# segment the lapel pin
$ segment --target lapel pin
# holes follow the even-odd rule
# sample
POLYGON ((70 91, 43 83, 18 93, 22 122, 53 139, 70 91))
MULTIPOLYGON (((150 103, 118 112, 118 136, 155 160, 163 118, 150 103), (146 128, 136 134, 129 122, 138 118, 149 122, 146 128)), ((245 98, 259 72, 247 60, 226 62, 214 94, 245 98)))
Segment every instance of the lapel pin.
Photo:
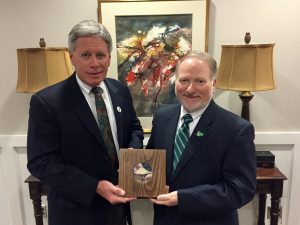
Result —
POLYGON ((196 136, 200 137, 204 136, 204 133, 200 131, 197 131, 196 136))
POLYGON ((117 110, 120 114, 122 110, 121 109, 118 105, 117 108, 117 110))

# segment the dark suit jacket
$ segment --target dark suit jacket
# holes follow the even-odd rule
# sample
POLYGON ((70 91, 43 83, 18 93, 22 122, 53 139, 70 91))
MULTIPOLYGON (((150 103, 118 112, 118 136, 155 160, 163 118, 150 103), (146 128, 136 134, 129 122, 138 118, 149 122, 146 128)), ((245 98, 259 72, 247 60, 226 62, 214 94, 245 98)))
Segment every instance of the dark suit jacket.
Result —
POLYGON ((249 122, 236 115, 221 108, 212 100, 196 126, 182 155, 173 176, 172 173, 173 147, 177 126, 180 114, 180 104, 159 110, 154 116, 151 136, 148 143, 147 148, 161 149, 166 149, 167 159, 167 183, 170 187, 170 192, 174 191, 178 191, 178 206, 168 207, 155 205, 154 225, 238 225, 237 209, 244 205, 252 199, 255 193, 256 187, 256 167, 254 137, 254 128, 249 122))
MULTIPOLYGON (((110 205, 105 199, 96 194, 96 188, 99 180, 111 180, 112 173, 110 160, 103 140, 95 119, 84 96, 81 91, 74 74, 64 81, 38 92, 32 96, 30 104, 28 134, 28 169, 35 176, 43 181, 49 188, 48 200, 49 206, 49 217, 50 225, 87 225, 99 225, 104 224, 104 216, 106 211, 110 205)), ((106 78, 105 82, 109 90, 114 110, 117 127, 118 139, 120 147, 129 148, 127 147, 139 148, 143 147, 143 134, 141 126, 134 110, 130 93, 127 87, 112 79, 106 78), (121 107, 121 112, 117 111, 117 107, 121 107)))

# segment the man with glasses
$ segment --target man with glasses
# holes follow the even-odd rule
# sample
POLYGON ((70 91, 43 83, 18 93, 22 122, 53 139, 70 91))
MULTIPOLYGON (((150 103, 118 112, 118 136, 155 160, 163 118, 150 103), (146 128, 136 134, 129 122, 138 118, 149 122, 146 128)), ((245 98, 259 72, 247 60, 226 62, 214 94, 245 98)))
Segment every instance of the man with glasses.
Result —
POLYGON ((254 128, 251 123, 217 105, 212 98, 215 88, 217 72, 217 63, 210 55, 204 52, 190 52, 179 60, 176 69, 176 76, 175 91, 180 104, 170 106, 157 111, 153 119, 151 136, 147 145, 149 149, 166 149, 167 159, 167 183, 169 190, 168 194, 159 195, 156 199, 151 199, 155 204, 154 225, 238 225, 237 209, 243 206, 253 198, 256 188, 256 167, 254 137, 254 128))

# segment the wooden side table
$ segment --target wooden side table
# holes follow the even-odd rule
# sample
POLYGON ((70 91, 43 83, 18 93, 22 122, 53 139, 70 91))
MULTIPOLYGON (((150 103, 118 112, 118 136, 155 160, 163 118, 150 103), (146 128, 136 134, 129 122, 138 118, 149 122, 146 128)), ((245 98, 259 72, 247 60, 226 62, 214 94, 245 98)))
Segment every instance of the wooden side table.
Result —
MULTIPOLYGON (((280 200, 282 196, 283 188, 283 181, 287 179, 285 175, 277 168, 257 168, 257 188, 256 192, 259 196, 259 210, 258 225, 266 225, 264 220, 265 216, 265 211, 267 194, 271 194, 271 212, 270 225, 277 225, 280 212, 280 200)), ((47 187, 40 182, 40 180, 31 175, 25 180, 25 183, 28 183, 29 188, 30 198, 33 202, 34 213, 36 225, 43 225, 43 212, 41 204, 41 195, 47 195, 47 187)))
POLYGON ((287 178, 279 169, 275 167, 276 168, 257 168, 257 191, 256 191, 259 196, 259 210, 258 225, 265 225, 265 214, 266 202, 267 194, 271 194, 271 200, 270 221, 270 225, 278 225, 278 219, 280 212, 280 201, 282 196, 283 188, 283 181, 287 179, 287 178))

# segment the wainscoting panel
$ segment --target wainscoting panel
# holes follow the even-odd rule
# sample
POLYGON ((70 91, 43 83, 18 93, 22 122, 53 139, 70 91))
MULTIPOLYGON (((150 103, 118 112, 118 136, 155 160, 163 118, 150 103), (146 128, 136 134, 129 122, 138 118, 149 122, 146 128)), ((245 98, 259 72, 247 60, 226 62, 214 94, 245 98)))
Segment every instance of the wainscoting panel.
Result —
MULTIPOLYGON (((26 135, 1 135, 0 139, 0 216, 1 220, 0 225, 35 225, 32 203, 29 197, 28 185, 23 182, 29 175, 26 166, 27 161, 26 150, 26 135)), ((282 200, 281 204, 282 208, 282 217, 280 221, 282 225, 300 225, 300 216, 299 212, 300 204, 300 177, 297 173, 300 169, 300 132, 257 132, 255 142, 258 151, 265 150, 271 151, 275 156, 277 167, 287 176, 288 180, 284 182, 284 187, 282 200)), ((133 225, 148 225, 152 224, 152 218, 153 212, 151 203, 147 200, 138 200, 132 204, 133 225)), ((240 219, 240 225, 252 225, 257 224, 258 198, 255 199, 239 211, 240 219)), ((270 200, 268 197, 267 205, 270 206, 270 200)), ((266 214, 266 224, 270 223, 269 222, 266 214)), ((144 142, 147 143, 147 137, 144 142)))
MULTIPOLYGON (((255 142, 256 142, 257 150, 269 150, 275 155, 275 159, 276 165, 287 177, 287 179, 284 183, 283 196, 281 200, 282 212, 282 217, 279 222, 284 225, 300 225, 300 216, 299 212, 300 204, 300 178, 298 173, 296 172, 300 171, 300 132, 257 132, 255 142)), ((270 200, 268 197, 267 206, 270 206, 270 200)), ((268 222, 266 217, 266 224, 270 223, 268 222)), ((267 211, 266 216, 267 218, 267 211)))
POLYGON ((34 225, 35 223, 32 203, 29 197, 29 191, 27 185, 23 182, 29 175, 26 166, 27 161, 26 150, 26 135, 18 135, 14 136, 0 136, 0 148, 2 148, 2 158, 1 167, 3 167, 3 176, 0 172, 0 180, 4 180, 4 190, 6 198, 4 202, 0 201, 0 208, 5 208, 7 212, 1 215, 1 220, 0 224, 7 225, 34 225), (7 221, 5 224, 2 220, 7 221))
POLYGON ((0 224, 11 224, 9 218, 11 218, 6 215, 8 215, 10 211, 9 211, 7 206, 9 205, 8 197, 7 192, 7 187, 5 184, 5 180, 4 173, 5 175, 4 168, 4 161, 3 146, 0 146, 0 216, 1 220, 0 224))

